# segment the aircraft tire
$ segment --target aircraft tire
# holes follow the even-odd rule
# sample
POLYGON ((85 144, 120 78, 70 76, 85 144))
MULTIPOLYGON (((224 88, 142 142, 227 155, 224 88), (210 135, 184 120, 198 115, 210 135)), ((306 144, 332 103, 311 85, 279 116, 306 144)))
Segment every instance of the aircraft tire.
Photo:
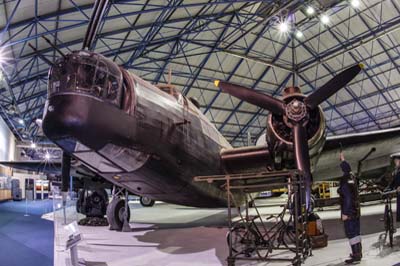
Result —
POLYGON ((140 199, 140 204, 144 207, 150 207, 154 206, 155 202, 155 201, 147 197, 143 196, 141 196, 140 199))
MULTIPOLYGON (((118 198, 114 198, 109 204, 107 208, 107 220, 110 225, 110 229, 113 230, 121 231, 122 230, 123 222, 124 217, 123 217, 125 209, 125 200, 118 198)), ((130 220, 130 210, 128 207, 128 220, 130 220)))

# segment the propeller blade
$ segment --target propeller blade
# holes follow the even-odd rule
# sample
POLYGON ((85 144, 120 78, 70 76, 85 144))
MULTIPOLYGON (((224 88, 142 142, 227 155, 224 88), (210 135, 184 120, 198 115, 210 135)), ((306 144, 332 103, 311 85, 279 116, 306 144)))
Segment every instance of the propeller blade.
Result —
POLYGON ((230 83, 222 81, 217 80, 213 83, 223 91, 239 99, 257 106, 264 109, 268 110, 273 113, 277 115, 283 115, 285 112, 285 106, 284 102, 271 96, 261 93, 243 86, 230 83))
POLYGON ((312 179, 310 166, 310 162, 308 142, 307 134, 305 126, 299 124, 295 124, 293 130, 293 135, 294 149, 296 164, 298 169, 304 173, 305 184, 306 194, 306 206, 307 210, 310 210, 311 204, 311 187, 312 179))
POLYGON ((357 64, 341 72, 315 91, 306 97, 305 102, 309 108, 313 109, 326 100, 342 88, 354 78, 364 67, 362 64, 357 64))
POLYGON ((92 45, 100 24, 100 22, 108 5, 109 0, 96 0, 95 4, 94 4, 91 16, 85 36, 83 41, 83 45, 82 49, 86 49, 90 50, 92 49, 92 45))

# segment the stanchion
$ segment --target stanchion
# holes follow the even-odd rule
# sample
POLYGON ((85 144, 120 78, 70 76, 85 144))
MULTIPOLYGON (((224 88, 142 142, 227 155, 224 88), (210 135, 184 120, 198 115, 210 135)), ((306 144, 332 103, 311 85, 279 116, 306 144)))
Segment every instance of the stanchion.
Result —
POLYGON ((25 197, 25 214, 24 215, 25 217, 30 216, 30 214, 29 216, 27 209, 28 211, 28 204, 26 194, 25 197))

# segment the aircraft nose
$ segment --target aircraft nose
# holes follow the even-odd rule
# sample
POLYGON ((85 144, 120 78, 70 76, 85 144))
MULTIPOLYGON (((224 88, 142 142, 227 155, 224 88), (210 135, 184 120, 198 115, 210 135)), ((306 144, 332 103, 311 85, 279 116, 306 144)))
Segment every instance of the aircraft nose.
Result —
POLYGON ((110 104, 105 104, 104 102, 89 95, 77 94, 59 94, 53 96, 48 99, 46 112, 43 121, 43 132, 48 138, 54 141, 65 138, 72 138, 76 139, 87 146, 93 149, 99 149, 108 143, 112 142, 127 145, 131 144, 135 128, 130 120, 132 117, 127 115, 121 110, 110 104))

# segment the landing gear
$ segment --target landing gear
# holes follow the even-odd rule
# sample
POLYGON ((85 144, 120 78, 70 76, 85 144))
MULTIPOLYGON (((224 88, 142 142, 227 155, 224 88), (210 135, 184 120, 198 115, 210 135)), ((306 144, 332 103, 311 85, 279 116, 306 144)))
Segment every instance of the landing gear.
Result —
POLYGON ((155 202, 155 201, 145 196, 141 196, 140 199, 140 204, 144 207, 150 207, 154 206, 155 202))
POLYGON ((82 219, 78 222, 79 225, 96 226, 108 226, 107 218, 105 218, 108 201, 108 195, 105 189, 103 188, 92 189, 88 189, 84 188, 79 190, 78 195, 78 199, 76 205, 77 212, 85 215, 86 217, 82 219))
MULTIPOLYGON (((125 199, 120 198, 119 195, 123 193, 121 188, 117 193, 113 193, 112 199, 107 208, 107 219, 110 226, 110 230, 125 231, 123 232, 131 231, 131 228, 129 227, 130 213, 130 209, 128 203, 128 193, 129 192, 125 191, 125 199)), ((115 192, 115 187, 112 191, 115 192)))
POLYGON ((70 175, 71 161, 71 156, 64 152, 63 151, 62 160, 62 170, 61 179, 62 183, 61 184, 62 202, 63 212, 64 224, 67 224, 66 213, 66 208, 67 196, 68 192, 70 175))
MULTIPOLYGON (((107 219, 110 225, 110 230, 114 230, 121 231, 123 226, 125 213, 126 209, 125 208, 125 200, 124 200, 120 198, 114 198, 109 204, 107 210, 107 219)), ((128 221, 130 218, 130 212, 129 208, 127 209, 128 215, 128 221)))

